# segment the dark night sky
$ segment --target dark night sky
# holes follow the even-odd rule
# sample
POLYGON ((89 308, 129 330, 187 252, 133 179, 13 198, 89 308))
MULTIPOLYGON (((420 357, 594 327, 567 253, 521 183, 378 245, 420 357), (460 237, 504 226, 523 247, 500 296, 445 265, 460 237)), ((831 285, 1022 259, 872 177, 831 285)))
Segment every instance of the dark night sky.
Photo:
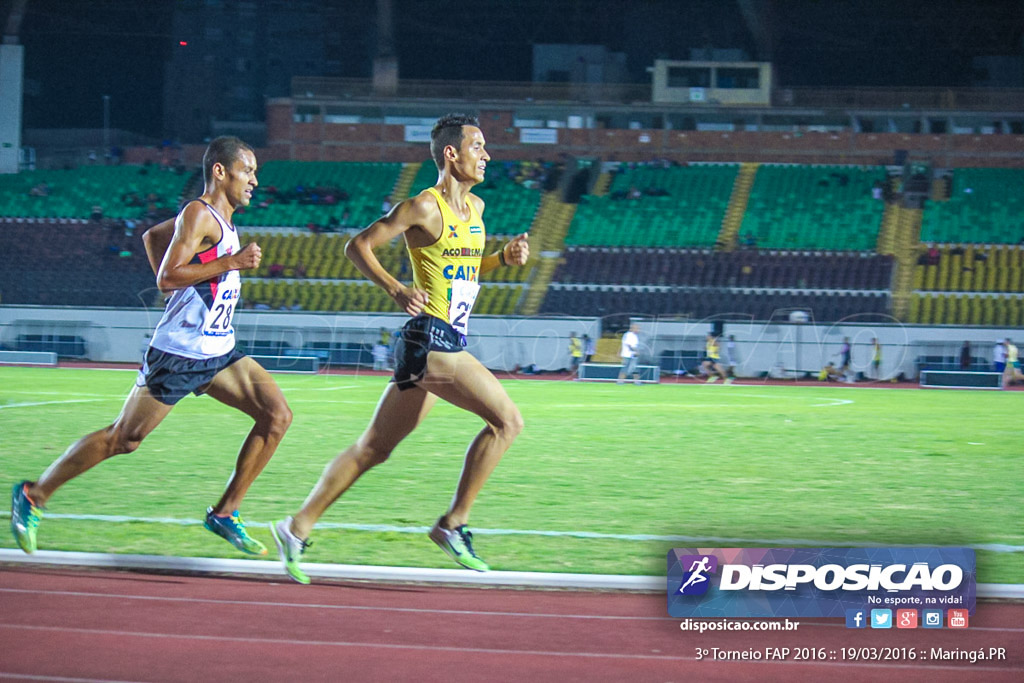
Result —
MULTIPOLYGON (((627 54, 631 79, 642 83, 655 57, 685 59, 691 47, 743 48, 754 58, 758 48, 733 0, 394 0, 396 45, 402 78, 530 80, 534 43, 597 43, 627 54)), ((774 38, 774 60, 780 85, 966 86, 976 77, 970 61, 974 55, 1022 54, 1024 12, 1018 0, 777 0, 771 3, 770 24, 774 38)), ((164 64, 180 37, 171 34, 172 0, 29 0, 20 38, 26 49, 24 126, 30 128, 102 126, 102 94, 111 94, 111 126, 156 135, 161 131, 164 64)), ((340 48, 341 76, 369 77, 376 15, 374 0, 325 0, 343 9, 344 25, 337 28, 346 37, 340 48)), ((11 0, 0 0, 0 10, 5 18, 11 0)))

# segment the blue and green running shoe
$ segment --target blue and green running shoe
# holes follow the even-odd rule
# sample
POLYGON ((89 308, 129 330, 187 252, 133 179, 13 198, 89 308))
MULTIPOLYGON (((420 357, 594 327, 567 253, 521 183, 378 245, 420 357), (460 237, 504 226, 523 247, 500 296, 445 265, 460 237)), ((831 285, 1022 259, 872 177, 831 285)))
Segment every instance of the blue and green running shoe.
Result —
POLYGON ((454 529, 446 529, 440 526, 440 519, 429 532, 429 537, 457 563, 469 569, 482 572, 489 571, 489 566, 475 554, 472 544, 472 534, 464 524, 454 529))
POLYGON ((262 543, 248 535, 244 523, 236 510, 226 517, 213 514, 213 507, 207 509, 204 527, 210 531, 225 539, 240 551, 254 555, 267 555, 267 549, 262 543))
POLYGON ((39 522, 43 513, 41 508, 37 507, 27 495, 28 481, 23 481, 14 485, 12 492, 11 515, 11 530, 18 545, 24 552, 31 554, 35 552, 37 547, 36 540, 36 533, 39 522))

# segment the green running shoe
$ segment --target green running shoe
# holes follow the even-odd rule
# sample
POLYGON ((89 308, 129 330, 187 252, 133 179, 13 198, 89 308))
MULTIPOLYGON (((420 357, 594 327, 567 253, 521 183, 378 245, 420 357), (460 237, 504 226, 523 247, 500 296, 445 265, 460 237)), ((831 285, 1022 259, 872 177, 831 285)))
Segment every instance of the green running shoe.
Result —
POLYGON ((210 531, 225 539, 240 551, 254 555, 267 555, 267 549, 262 543, 248 535, 244 523, 236 510, 228 516, 213 515, 213 507, 207 509, 204 527, 210 531))
POLYGON ((490 570, 489 566, 477 556, 472 546, 472 534, 464 524, 452 530, 441 527, 439 519, 429 533, 429 537, 457 563, 469 569, 481 572, 485 572, 490 570))
POLYGON ((36 533, 39 522, 43 513, 41 508, 37 507, 27 495, 28 481, 23 481, 14 485, 12 492, 11 515, 11 530, 18 545, 25 553, 32 554, 37 550, 36 533))
POLYGON ((278 522, 270 524, 270 529, 279 552, 279 556, 289 577, 296 582, 305 585, 310 583, 309 577, 301 570, 299 563, 305 551, 313 543, 300 539, 291 532, 292 517, 288 517, 278 522))

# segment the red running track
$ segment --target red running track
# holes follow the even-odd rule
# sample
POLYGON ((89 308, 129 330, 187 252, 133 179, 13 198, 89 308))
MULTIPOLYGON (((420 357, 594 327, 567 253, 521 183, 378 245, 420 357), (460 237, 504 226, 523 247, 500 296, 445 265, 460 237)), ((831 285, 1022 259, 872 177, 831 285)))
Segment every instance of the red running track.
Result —
POLYGON ((0 568, 0 680, 139 681, 449 681, 456 680, 553 682, 588 681, 710 681, 823 680, 842 677, 843 683, 872 680, 919 681, 1024 681, 1024 604, 981 603, 967 630, 849 630, 838 620, 803 621, 796 632, 713 632, 700 635, 679 630, 680 620, 666 617, 664 597, 658 595, 483 589, 347 583, 300 585, 257 579, 7 566, 0 568), (1006 647, 1005 661, 923 661, 843 662, 843 647, 888 647, 956 651, 1006 647), (697 648, 763 652, 769 647, 826 648, 826 661, 795 660, 744 662, 697 660, 697 648))

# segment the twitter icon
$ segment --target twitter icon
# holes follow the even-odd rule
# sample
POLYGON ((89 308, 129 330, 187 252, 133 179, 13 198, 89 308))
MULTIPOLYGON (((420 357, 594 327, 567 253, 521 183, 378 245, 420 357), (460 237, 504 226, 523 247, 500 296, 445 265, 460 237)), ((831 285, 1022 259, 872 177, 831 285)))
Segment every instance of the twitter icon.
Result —
POLYGON ((892 611, 889 609, 871 609, 871 627, 878 629, 888 629, 892 628, 892 611))

